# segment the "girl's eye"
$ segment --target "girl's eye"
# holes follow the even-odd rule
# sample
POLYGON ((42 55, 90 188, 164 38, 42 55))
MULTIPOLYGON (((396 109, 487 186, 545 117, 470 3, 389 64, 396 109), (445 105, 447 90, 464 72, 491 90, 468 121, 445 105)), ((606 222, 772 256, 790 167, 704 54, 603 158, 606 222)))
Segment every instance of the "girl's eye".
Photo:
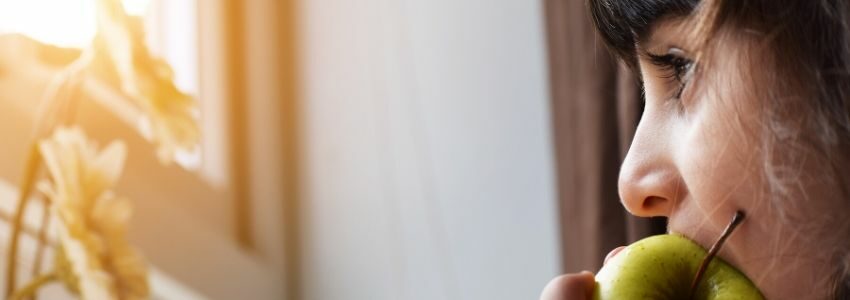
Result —
POLYGON ((663 77, 678 85, 675 94, 674 99, 679 99, 685 87, 690 76, 689 76, 694 64, 692 60, 684 56, 684 52, 682 50, 675 48, 671 48, 667 54, 659 55, 648 53, 649 61, 654 65, 658 66, 664 73, 663 77))

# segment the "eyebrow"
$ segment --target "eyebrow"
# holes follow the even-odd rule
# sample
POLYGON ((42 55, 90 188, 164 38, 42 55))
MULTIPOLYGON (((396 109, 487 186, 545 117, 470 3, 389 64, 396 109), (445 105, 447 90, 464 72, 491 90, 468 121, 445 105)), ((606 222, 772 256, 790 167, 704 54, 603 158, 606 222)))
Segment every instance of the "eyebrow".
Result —
POLYGON ((637 64, 637 54, 636 44, 646 39, 649 32, 659 21, 672 16, 689 16, 702 0, 645 0, 641 1, 629 0, 589 0, 588 4, 591 15, 591 20, 610 51, 621 58, 628 66, 634 69, 637 64))
POLYGON ((680 23, 693 13, 696 6, 699 1, 685 1, 668 0, 666 1, 657 1, 666 4, 658 6, 663 6, 652 15, 644 16, 642 27, 632 27, 632 33, 636 42, 640 42, 647 39, 660 27, 666 27, 661 25, 672 23, 680 23))
POLYGON ((666 48, 674 47, 681 49, 687 53, 687 47, 683 46, 683 35, 678 33, 678 29, 683 27, 686 23, 686 15, 675 15, 669 14, 658 19, 650 25, 644 33, 636 39, 635 51, 635 55, 640 56, 643 54, 651 54, 651 49, 662 46, 666 48), (663 40, 660 36, 658 35, 663 35, 663 40))

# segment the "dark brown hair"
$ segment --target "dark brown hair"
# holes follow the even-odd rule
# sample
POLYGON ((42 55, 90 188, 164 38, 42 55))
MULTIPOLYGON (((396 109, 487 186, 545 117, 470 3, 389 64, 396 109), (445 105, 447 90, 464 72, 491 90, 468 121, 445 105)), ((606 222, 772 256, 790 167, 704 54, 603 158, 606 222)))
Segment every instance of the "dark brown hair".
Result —
MULTIPOLYGON (((771 198, 781 198, 789 183, 787 169, 776 165, 777 155, 814 157, 823 179, 838 190, 836 197, 844 201, 843 207, 850 209, 850 133, 850 0, 643 0, 587 0, 590 16, 602 39, 613 53, 637 71, 638 55, 636 46, 655 22, 664 17, 689 16, 698 21, 693 32, 698 39, 697 45, 706 46, 724 29, 748 33, 770 57, 764 61, 764 73, 771 73, 766 84, 759 86, 754 94, 765 101, 761 148, 764 153, 764 177, 774 193, 771 198)), ((834 282, 836 299, 850 299, 850 225, 846 209, 827 217, 821 227, 831 230, 836 239, 834 282)))

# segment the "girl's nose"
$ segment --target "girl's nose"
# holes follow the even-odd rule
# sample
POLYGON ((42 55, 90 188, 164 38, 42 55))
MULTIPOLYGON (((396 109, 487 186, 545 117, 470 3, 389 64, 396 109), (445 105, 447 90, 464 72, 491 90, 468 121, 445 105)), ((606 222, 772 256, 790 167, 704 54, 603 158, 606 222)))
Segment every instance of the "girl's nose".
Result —
POLYGON ((647 135, 642 128, 638 128, 635 138, 621 169, 619 180, 619 191, 622 203, 629 212, 640 217, 669 216, 679 202, 688 195, 687 187, 671 157, 668 148, 662 146, 659 140, 651 138, 656 134, 647 135))

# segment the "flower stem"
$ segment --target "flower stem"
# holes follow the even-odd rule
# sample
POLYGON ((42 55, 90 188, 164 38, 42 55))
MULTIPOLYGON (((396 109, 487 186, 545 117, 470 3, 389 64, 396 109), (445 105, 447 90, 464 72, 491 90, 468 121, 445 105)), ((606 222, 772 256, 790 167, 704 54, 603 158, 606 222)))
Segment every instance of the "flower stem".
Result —
MULTIPOLYGON (((42 212, 42 221, 39 229, 37 241, 37 248, 36 252, 35 261, 33 264, 32 272, 33 276, 38 276, 41 274, 44 255, 46 249, 47 243, 47 231, 49 226, 50 216, 50 207, 48 199, 43 195, 40 197, 43 203, 42 212)), ((34 299, 38 296, 34 293, 30 299, 34 299)))
POLYGON ((35 294, 38 289, 44 285, 52 282, 58 279, 56 272, 52 272, 45 274, 41 275, 35 278, 29 283, 20 290, 11 295, 10 300, 20 300, 35 294))
POLYGON ((34 142, 31 146, 19 194, 16 211, 12 223, 7 260, 6 287, 6 297, 11 296, 16 287, 17 263, 17 254, 19 237, 21 230, 24 213, 37 176, 41 161, 37 143, 34 142))
POLYGON ((51 133, 57 126, 71 123, 76 113, 76 101, 80 92, 80 86, 87 68, 93 60, 94 52, 93 48, 86 48, 79 58, 66 67, 49 85, 42 101, 43 108, 39 113, 40 118, 36 122, 33 139, 23 177, 11 230, 7 260, 6 287, 6 297, 9 297, 16 287, 17 263, 17 252, 19 236, 22 229, 23 216, 39 172, 42 163, 38 145, 41 138, 51 133))

